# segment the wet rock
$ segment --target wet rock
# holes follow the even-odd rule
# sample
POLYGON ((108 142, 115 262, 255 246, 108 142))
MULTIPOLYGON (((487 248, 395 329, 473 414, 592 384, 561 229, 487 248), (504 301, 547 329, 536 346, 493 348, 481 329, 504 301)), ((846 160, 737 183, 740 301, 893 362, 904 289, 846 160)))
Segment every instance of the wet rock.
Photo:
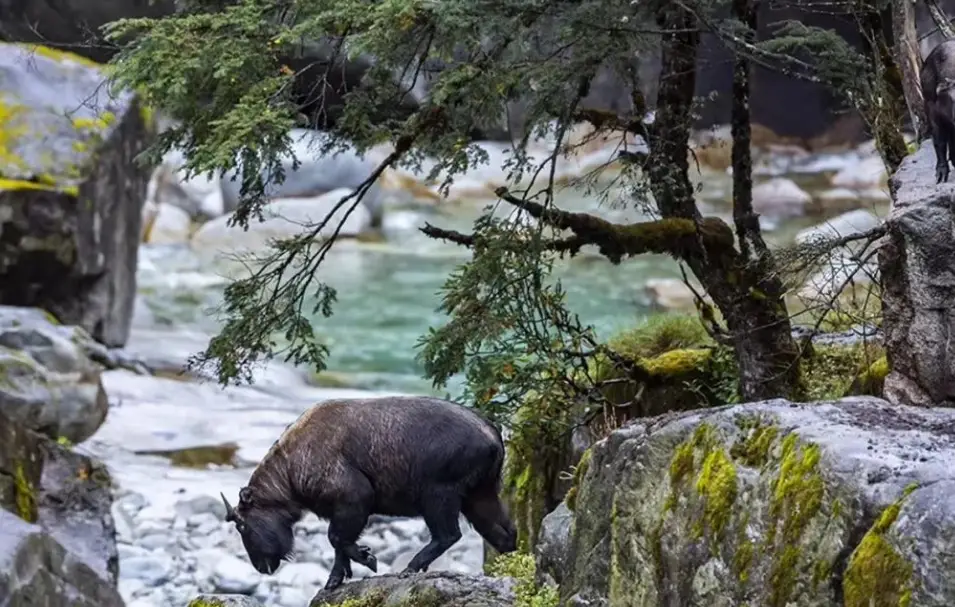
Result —
POLYGON ((831 183, 834 187, 862 190, 885 184, 887 180, 887 173, 883 162, 880 156, 875 155, 864 157, 858 162, 843 168, 833 176, 831 183))
MULTIPOLYGON (((336 148, 325 153, 323 147, 329 140, 324 133, 306 129, 292 129, 290 136, 292 140, 292 151, 300 166, 293 169, 291 157, 283 157, 282 161, 286 179, 281 183, 270 183, 266 189, 266 197, 270 199, 314 199, 339 189, 357 189, 378 167, 370 158, 360 156, 352 149, 340 150, 336 148)), ((362 198, 361 206, 372 225, 380 225, 384 200, 379 186, 375 183, 362 198)), ((230 213, 237 207, 241 182, 232 178, 238 173, 231 171, 222 179, 221 184, 226 212, 230 213)))
POLYGON ((694 606, 753 604, 831 605, 910 604, 931 607, 950 605, 955 585, 948 574, 955 535, 955 429, 955 410, 896 406, 878 398, 858 397, 803 405, 777 400, 667 415, 633 422, 593 446, 590 463, 578 487, 570 537, 565 545, 567 565, 561 588, 562 599, 571 604, 676 604, 694 606))
POLYGON ((311 601, 311 607, 344 605, 347 601, 376 596, 382 605, 398 604, 402 601, 413 603, 415 599, 443 607, 511 607, 514 603, 513 580, 506 578, 498 578, 442 572, 430 572, 408 576, 386 575, 349 582, 331 591, 320 590, 311 601))
POLYGON ((0 270, 0 304, 39 307, 49 311, 61 322, 80 326, 109 347, 122 345, 128 337, 133 308, 141 214, 148 173, 134 159, 146 147, 151 136, 146 118, 133 94, 126 92, 111 93, 101 67, 71 54, 4 43, 0 47, 0 90, 6 151, 0 164, 0 270))
POLYGON ((154 244, 176 244, 188 242, 192 228, 192 220, 187 212, 180 208, 167 203, 160 203, 155 206, 155 210, 144 229, 143 242, 154 244))
POLYGON ((260 580, 260 574, 254 569, 250 563, 228 554, 219 560, 215 565, 212 576, 212 581, 217 591, 227 593, 250 594, 254 591, 260 580))
POLYGON ((310 586, 316 587, 324 584, 329 576, 329 570, 315 563, 285 563, 275 574, 276 580, 280 585, 297 587, 310 586))
POLYGON ((644 291, 654 305, 667 310, 694 309, 695 297, 693 293, 682 280, 673 278, 661 278, 657 279, 649 279, 645 282, 644 291))
POLYGON ((799 231, 795 237, 796 243, 803 243, 818 239, 830 239, 850 236, 865 232, 881 225, 882 221, 879 217, 867 210, 858 209, 833 217, 818 225, 799 231))
POLYGON ((952 231, 955 218, 955 184, 945 183, 936 185, 934 176, 935 156, 931 141, 925 141, 914 155, 907 156, 889 183, 895 201, 886 221, 888 236, 878 255, 883 282, 883 327, 888 358, 891 370, 885 381, 885 397, 892 402, 924 406, 939 405, 955 406, 955 345, 951 338, 955 331, 955 236, 952 231))
POLYGON ((754 186, 752 194, 754 210, 760 214, 784 217, 801 215, 808 204, 812 201, 812 197, 791 180, 777 177, 754 186))
POLYGON ((81 561, 75 558, 39 525, 31 524, 4 510, 0 510, 0 599, 6 605, 69 605, 73 607, 124 607, 124 602, 116 588, 81 561))
POLYGON ((273 198, 263 210, 264 222, 253 219, 245 230, 239 226, 230 226, 231 215, 223 216, 203 224, 191 238, 191 247, 199 252, 227 253, 262 250, 269 247, 273 239, 288 238, 316 228, 332 214, 314 240, 320 241, 329 238, 338 230, 338 236, 344 238, 361 236, 371 228, 372 216, 368 209, 360 204, 345 218, 354 201, 350 200, 339 207, 340 200, 353 191, 346 188, 339 188, 313 198, 273 198))
POLYGON ((221 181, 217 175, 195 175, 187 177, 184 170, 185 158, 180 149, 174 149, 167 152, 161 164, 153 171, 147 191, 146 204, 157 208, 168 205, 184 212, 191 220, 202 221, 221 216, 225 213, 221 181))
MULTIPOLYGON (((842 291, 846 285, 865 286, 872 284, 878 280, 879 270, 876 260, 872 257, 867 258, 864 262, 856 257, 856 253, 867 243, 863 239, 833 249, 826 254, 821 268, 810 276, 799 291, 799 296, 807 300, 816 301, 828 306, 834 294, 842 291)), ((803 244, 841 238, 863 233, 882 225, 882 219, 867 210, 858 209, 834 217, 821 224, 800 231, 795 238, 795 242, 803 244)))
POLYGON ((146 587, 154 587, 159 586, 173 578, 175 571, 172 559, 160 553, 155 552, 148 555, 130 557, 123 561, 124 578, 139 579, 146 587))

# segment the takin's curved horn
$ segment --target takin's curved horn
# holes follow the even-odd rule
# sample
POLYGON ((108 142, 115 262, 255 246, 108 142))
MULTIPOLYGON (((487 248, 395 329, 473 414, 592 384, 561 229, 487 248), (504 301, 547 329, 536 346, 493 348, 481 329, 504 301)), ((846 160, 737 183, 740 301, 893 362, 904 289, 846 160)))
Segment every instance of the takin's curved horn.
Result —
POLYGON ((220 495, 222 499, 226 509, 225 522, 232 522, 236 521, 236 516, 235 511, 225 496, 220 491, 220 495))

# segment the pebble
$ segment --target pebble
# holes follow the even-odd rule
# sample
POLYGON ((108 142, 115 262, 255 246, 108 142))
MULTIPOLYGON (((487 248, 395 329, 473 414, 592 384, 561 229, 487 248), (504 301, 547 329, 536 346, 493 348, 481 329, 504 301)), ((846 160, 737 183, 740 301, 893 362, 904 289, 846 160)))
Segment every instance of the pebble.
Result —
POLYGON ((277 582, 282 585, 299 587, 309 585, 315 585, 324 584, 329 574, 329 570, 318 564, 304 562, 306 563, 286 563, 282 565, 275 575, 277 582))
POLYGON ((175 571, 172 559, 158 554, 140 556, 134 556, 120 561, 121 576, 126 579, 132 578, 140 580, 147 586, 153 587, 158 586, 172 579, 175 571))
POLYGON ((216 564, 213 574, 213 581, 216 591, 226 593, 251 594, 259 584, 259 574, 250 563, 228 554, 216 564))

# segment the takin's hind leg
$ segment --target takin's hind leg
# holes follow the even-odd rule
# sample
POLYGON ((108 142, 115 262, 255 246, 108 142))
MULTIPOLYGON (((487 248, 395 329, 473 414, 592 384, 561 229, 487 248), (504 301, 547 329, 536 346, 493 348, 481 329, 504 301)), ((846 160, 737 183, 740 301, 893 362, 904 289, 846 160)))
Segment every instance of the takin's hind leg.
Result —
POLYGON ((467 520, 475 529, 498 553, 503 554, 513 552, 517 549, 517 531, 506 509, 493 487, 488 489, 478 490, 468 495, 465 499, 462 506, 462 512, 467 520))
POLYGON ((462 535, 459 524, 459 518, 461 511, 461 500, 457 488, 452 486, 429 492, 423 500, 423 517, 431 536, 430 542, 414 555, 402 574, 424 571, 438 558, 461 539, 462 535))

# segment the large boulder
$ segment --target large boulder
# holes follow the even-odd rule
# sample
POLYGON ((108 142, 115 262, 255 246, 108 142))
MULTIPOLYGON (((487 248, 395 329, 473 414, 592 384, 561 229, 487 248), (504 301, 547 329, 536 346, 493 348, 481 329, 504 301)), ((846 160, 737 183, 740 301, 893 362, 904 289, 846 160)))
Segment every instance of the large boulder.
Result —
POLYGON ((101 366, 90 357, 102 357, 101 347, 80 327, 59 325, 40 309, 0 306, 0 411, 27 428, 44 434, 53 439, 63 438, 77 444, 92 436, 104 421, 108 410, 108 399, 100 380, 101 366))
MULTIPOLYGON (((283 157, 284 181, 269 183, 265 191, 268 198, 301 198, 316 197, 340 188, 357 189, 378 167, 371 159, 361 156, 353 149, 324 149, 331 140, 324 133, 305 129, 293 129, 290 134, 293 155, 300 164, 294 168, 292 156, 283 157)), ((237 206, 240 195, 240 182, 237 171, 233 170, 220 180, 225 210, 231 213, 237 206)), ((377 181, 366 191, 361 203, 370 214, 374 225, 380 225, 383 209, 383 194, 377 181)))
POLYGON ((41 605, 122 606, 123 602, 117 590, 118 564, 114 524, 111 512, 111 478, 102 464, 21 426, 0 412, 0 605, 41 605))
POLYGON ((326 607, 354 605, 357 600, 364 600, 362 604, 398 607, 424 605, 431 607, 511 607, 515 600, 513 579, 459 574, 447 572, 429 572, 415 575, 382 575, 349 582, 331 591, 319 591, 311 602, 310 607, 326 607))
POLYGON ((273 239, 290 238, 318 227, 326 218, 330 217, 315 239, 319 241, 330 238, 338 230, 338 238, 352 238, 361 236, 370 230, 373 217, 367 208, 359 204, 345 217, 355 200, 351 199, 344 204, 339 204, 342 198, 352 193, 350 189, 338 188, 317 197, 281 198, 270 200, 263 209, 263 221, 251 217, 247 229, 237 225, 229 225, 232 216, 225 215, 204 224, 193 234, 190 242, 193 249, 201 252, 232 253, 263 250, 271 246, 273 239))
POLYGON ((74 556, 38 525, 30 524, 5 511, 0 510, 0 604, 12 607, 25 607, 33 605, 56 607, 124 607, 124 602, 116 588, 108 583, 74 556))
POLYGON ((935 153, 930 140, 926 140, 916 152, 905 159, 889 182, 894 203, 886 221, 888 236, 878 255, 883 285, 883 327, 888 360, 891 370, 885 382, 885 397, 893 402, 914 405, 955 405, 955 342, 950 338, 955 332, 955 203, 955 183, 935 184, 935 153))
POLYGON ((78 56, 39 47, 0 43, 0 304, 43 307, 64 323, 81 325, 98 340, 110 346, 121 346, 128 337, 133 305, 142 206, 149 172, 134 160, 148 145, 151 118, 129 91, 111 91, 102 67, 78 56))
POLYGON ((955 587, 955 411, 894 406, 879 398, 859 397, 832 402, 800 404, 777 400, 648 418, 619 429, 592 447, 572 500, 574 516, 568 526, 565 512, 556 511, 545 519, 540 563, 561 586, 562 600, 578 605, 707 606, 756 605, 768 607, 848 606, 861 607, 911 605, 938 607, 951 605, 955 587), (563 543, 564 558, 555 558, 554 542, 563 543))

